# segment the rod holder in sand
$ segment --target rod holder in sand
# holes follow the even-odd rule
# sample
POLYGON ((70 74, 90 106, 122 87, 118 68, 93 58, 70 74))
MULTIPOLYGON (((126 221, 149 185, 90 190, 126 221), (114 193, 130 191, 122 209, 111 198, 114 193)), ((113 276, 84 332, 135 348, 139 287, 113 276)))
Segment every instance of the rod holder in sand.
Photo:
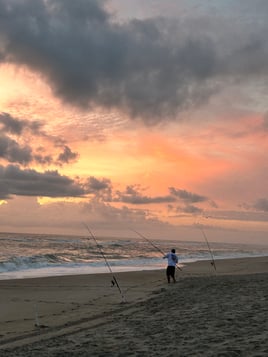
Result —
POLYGON ((40 326, 38 314, 38 311, 37 304, 35 304, 35 327, 38 327, 39 329, 40 326))

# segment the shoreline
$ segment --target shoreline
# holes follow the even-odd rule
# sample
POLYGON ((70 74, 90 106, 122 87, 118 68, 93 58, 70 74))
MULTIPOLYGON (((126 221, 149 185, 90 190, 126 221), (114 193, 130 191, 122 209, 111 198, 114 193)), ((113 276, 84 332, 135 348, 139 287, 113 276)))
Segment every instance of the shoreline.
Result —
MULTIPOLYGON (((177 270, 177 284, 167 284, 164 269, 114 273, 126 301, 117 288, 111 284, 111 274, 107 273, 6 280, 0 280, 0 322, 1 326, 0 337, 0 350, 7 356, 29 356, 39 345, 38 356, 48 355, 46 349, 50 349, 49 355, 52 356, 60 351, 68 351, 74 340, 81 355, 88 356, 88 343, 94 356, 102 355, 107 349, 111 348, 110 356, 119 356, 117 348, 122 352, 127 346, 127 337, 133 345, 133 332, 128 337, 129 322, 132 321, 132 328, 138 333, 137 327, 145 318, 150 320, 147 332, 150 336, 150 326, 156 324, 154 334, 168 338, 169 334, 163 327, 170 318, 170 308, 176 307, 173 312, 178 318, 178 324, 169 321, 170 326, 174 323, 178 329, 183 314, 187 313, 187 326, 192 329, 196 313, 200 313, 200 308, 204 308, 203 315, 199 317, 203 333, 212 328, 206 315, 210 308, 211 314, 217 317, 213 324, 221 323, 220 307, 227 304, 227 310, 230 316, 238 314, 236 303, 246 299, 251 312, 251 317, 254 318, 254 305, 267 303, 268 295, 266 284, 268 276, 268 257, 246 258, 216 260, 216 272, 207 260, 185 264, 182 272, 177 270), (213 305, 203 306, 201 302, 201 295, 204 300, 213 305), (147 317, 147 309, 152 309, 156 312, 147 317), (124 347, 119 337, 123 334, 125 340, 124 347), (256 300, 256 294, 262 295, 260 299, 256 300), (87 339, 84 334, 88 334, 92 337, 87 339), (95 339, 95 347, 90 344, 95 339), (181 303, 173 305, 177 300, 181 303), (187 305, 192 299, 192 305, 187 305), (134 316, 141 316, 135 320, 134 316), (101 344, 101 338, 105 343, 101 344)), ((133 348, 133 357, 136 351, 145 351, 147 347, 142 345, 143 340, 148 342, 146 336, 140 336, 133 348)), ((264 313, 262 304, 256 312, 256 316, 260 319, 259 313, 264 313)), ((187 343, 184 347, 177 344, 174 348, 191 348, 187 343)), ((171 356, 162 351, 161 356, 171 356)), ((246 328, 250 328, 246 320, 246 328)), ((155 350, 154 355, 158 355, 155 350)))
MULTIPOLYGON (((0 281, 35 279, 59 277, 70 276, 91 275, 106 274, 110 274, 108 269, 106 265, 99 267, 95 267, 85 266, 76 268, 68 267, 56 267, 58 268, 50 267, 33 269, 29 269, 18 271, 14 271, 4 272, 0 273, 0 281)), ((161 270, 165 269, 165 262, 163 262, 162 266, 132 266, 118 265, 112 266, 112 272, 116 274, 123 273, 133 272, 148 271, 161 270)), ((214 258, 216 265, 222 261, 227 261, 262 258, 263 257, 268 257, 268 253, 259 255, 251 256, 253 255, 245 256, 217 258, 214 258)), ((187 261, 180 260, 178 266, 184 269, 184 267, 195 264, 206 264, 212 260, 206 259, 197 259, 195 260, 185 260, 187 261)), ((164 260, 160 259, 161 263, 164 260)))

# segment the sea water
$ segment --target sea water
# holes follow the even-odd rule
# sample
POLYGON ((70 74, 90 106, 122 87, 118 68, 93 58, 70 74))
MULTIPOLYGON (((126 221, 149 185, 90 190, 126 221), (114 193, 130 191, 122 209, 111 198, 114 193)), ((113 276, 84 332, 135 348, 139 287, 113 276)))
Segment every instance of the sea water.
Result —
POLYGON ((268 246, 241 244, 219 243, 209 242, 209 247, 206 241, 195 242, 191 241, 152 240, 148 241, 142 238, 106 238, 96 237, 96 240, 81 236, 46 235, 10 233, 0 233, 0 242, 1 246, 0 257, 0 280, 9 279, 19 279, 33 277, 86 274, 126 271, 132 271, 162 269, 167 265, 161 252, 167 252, 174 247, 179 257, 179 264, 201 260, 219 259, 249 257, 268 256, 268 246))

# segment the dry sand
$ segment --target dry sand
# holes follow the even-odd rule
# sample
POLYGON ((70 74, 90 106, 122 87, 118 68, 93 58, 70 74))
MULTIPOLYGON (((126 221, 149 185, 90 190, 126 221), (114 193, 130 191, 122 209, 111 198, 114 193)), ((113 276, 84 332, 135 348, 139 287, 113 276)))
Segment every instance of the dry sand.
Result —
POLYGON ((116 277, 124 293, 125 302, 116 286, 111 287, 111 274, 103 274, 16 280, 0 281, 0 356, 169 356, 268 356, 268 256, 259 258, 224 260, 216 261, 217 272, 208 262, 199 262, 186 265, 182 271, 177 270, 177 284, 167 284, 164 270, 121 273, 117 273, 116 277))

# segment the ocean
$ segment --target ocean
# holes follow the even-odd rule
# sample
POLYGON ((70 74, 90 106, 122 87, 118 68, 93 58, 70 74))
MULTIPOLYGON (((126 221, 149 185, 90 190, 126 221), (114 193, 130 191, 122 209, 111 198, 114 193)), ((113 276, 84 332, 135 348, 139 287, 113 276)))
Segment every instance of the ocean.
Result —
POLYGON ((209 242, 209 247, 206 241, 197 241, 147 240, 141 237, 120 239, 114 237, 108 238, 95 237, 96 241, 88 237, 80 236, 9 233, 0 233, 0 242, 1 246, 0 257, 0 280, 9 279, 18 279, 51 276, 71 275, 101 273, 109 272, 109 267, 114 272, 162 269, 166 267, 166 261, 160 251, 166 252, 175 247, 181 267, 184 263, 202 260, 211 260, 211 253, 215 260, 220 259, 264 256, 268 256, 268 246, 244 244, 217 243, 209 242))

